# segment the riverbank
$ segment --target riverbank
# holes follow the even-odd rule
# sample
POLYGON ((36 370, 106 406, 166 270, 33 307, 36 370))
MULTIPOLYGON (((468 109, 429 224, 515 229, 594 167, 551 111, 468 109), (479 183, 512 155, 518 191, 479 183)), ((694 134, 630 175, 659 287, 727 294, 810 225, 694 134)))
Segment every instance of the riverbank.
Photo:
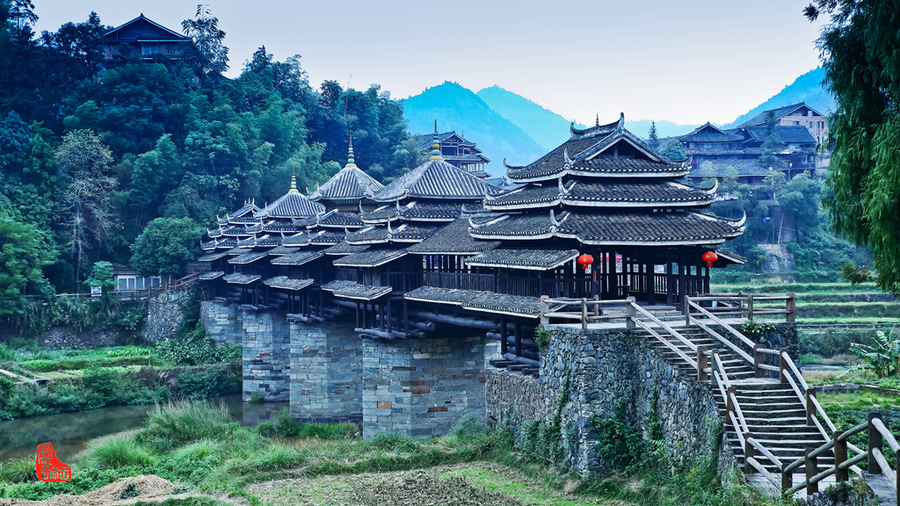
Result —
POLYGON ((242 378, 239 346, 216 346, 200 343, 202 353, 198 353, 188 344, 174 342, 155 347, 137 346, 108 347, 90 350, 51 350, 39 348, 32 344, 13 349, 0 345, 0 396, 0 420, 94 409, 112 405, 147 405, 179 398, 197 399, 222 396, 240 391, 242 378))
MULTIPOLYGON (((424 442, 389 434, 363 441, 355 424, 305 424, 291 420, 285 409, 274 422, 261 423, 257 428, 240 427, 223 406, 194 402, 154 408, 143 428, 94 440, 68 463, 73 469, 72 481, 57 483, 35 482, 14 469, 27 469, 34 461, 5 463, 0 478, 0 498, 42 500, 63 494, 82 496, 116 483, 105 492, 130 490, 136 500, 147 499, 162 488, 168 491, 154 500, 190 495, 193 502, 173 502, 168 504, 366 504, 451 504, 468 505, 499 504, 648 504, 671 505, 693 504, 726 505, 759 504, 764 500, 746 486, 720 483, 713 455, 675 475, 646 460, 588 482, 515 444, 508 427, 489 430, 480 419, 466 418, 449 435, 424 442), (142 491, 144 482, 157 484, 142 491)), ((56 497, 67 504, 79 504, 80 498, 56 497)))

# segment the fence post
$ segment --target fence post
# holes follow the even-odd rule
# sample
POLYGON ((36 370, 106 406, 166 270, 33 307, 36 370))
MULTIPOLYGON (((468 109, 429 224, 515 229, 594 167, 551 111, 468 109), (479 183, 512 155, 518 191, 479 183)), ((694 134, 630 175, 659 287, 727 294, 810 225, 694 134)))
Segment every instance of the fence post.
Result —
POLYGON ((765 361, 762 352, 758 350, 761 348, 761 344, 755 344, 753 356, 754 360, 754 378, 761 378, 765 376, 765 372, 760 366, 761 363, 765 361))
POLYGON ((844 463, 847 459, 847 441, 840 439, 844 432, 845 431, 837 430, 834 434, 835 475, 836 482, 839 483, 849 480, 849 469, 841 469, 840 465, 844 463))
POLYGON ((690 326, 691 322, 690 321, 690 296, 686 295, 685 294, 684 304, 685 324, 686 326, 690 326))
POLYGON ((740 428, 738 422, 734 404, 733 399, 736 394, 736 388, 732 386, 726 390, 726 409, 729 414, 730 412, 730 419, 734 428, 736 433, 740 428))
POLYGON ((816 397, 816 387, 809 387, 806 392, 806 417, 807 425, 811 426, 814 425, 813 418, 815 415, 815 406, 811 399, 816 397))
POLYGON ((540 298, 540 324, 545 325, 549 324, 549 304, 547 301, 549 300, 549 296, 543 294, 540 298))
POLYGON ((784 357, 784 355, 787 351, 786 348, 781 348, 779 354, 779 366, 780 370, 779 373, 780 383, 787 383, 788 366, 787 362, 784 357))
POLYGON ((745 455, 744 472, 746 474, 752 474, 756 471, 754 467, 749 463, 750 458, 755 457, 755 448, 751 445, 749 440, 752 436, 752 434, 748 432, 743 434, 744 440, 744 457, 745 455))
POLYGON ((748 297, 748 319, 752 319, 753 317, 754 304, 753 299, 753 294, 749 294, 748 297))
POLYGON ((632 295, 625 300, 627 300, 626 309, 626 328, 633 329, 635 326, 633 319, 635 316, 635 309, 633 305, 635 303, 635 299, 632 295))
POLYGON ((874 474, 880 474, 882 471, 878 463, 873 454, 872 449, 875 448, 882 449, 882 435, 873 424, 872 420, 876 418, 881 418, 881 412, 870 412, 868 416, 868 472, 874 474))
POLYGON ((781 485, 782 493, 787 492, 793 485, 792 481, 792 477, 793 473, 792 472, 784 471, 782 468, 781 473, 781 485))
POLYGON ((894 488, 897 493, 896 497, 898 502, 897 504, 900 504, 900 449, 895 454, 895 459, 897 464, 895 476, 895 484, 894 488))
POLYGON ((707 348, 702 346, 697 346, 697 355, 696 359, 697 363, 697 377, 700 382, 707 381, 709 376, 705 369, 708 367, 708 357, 706 354, 707 348))
POLYGON ((789 297, 786 302, 786 306, 787 311, 786 318, 787 323, 794 323, 796 316, 796 301, 794 293, 788 293, 787 296, 789 297))
POLYGON ((587 308, 586 299, 582 297, 581 302, 581 310, 582 328, 583 330, 587 329, 587 308))
POLYGON ((593 298, 594 302, 595 300, 594 307, 594 316, 600 317, 599 316, 601 315, 600 304, 596 302, 599 301, 599 295, 595 294, 593 298))
POLYGON ((818 482, 812 482, 812 478, 818 473, 817 457, 810 457, 811 452, 816 449, 812 447, 807 447, 804 452, 805 462, 805 470, 807 485, 807 495, 818 493, 818 482))

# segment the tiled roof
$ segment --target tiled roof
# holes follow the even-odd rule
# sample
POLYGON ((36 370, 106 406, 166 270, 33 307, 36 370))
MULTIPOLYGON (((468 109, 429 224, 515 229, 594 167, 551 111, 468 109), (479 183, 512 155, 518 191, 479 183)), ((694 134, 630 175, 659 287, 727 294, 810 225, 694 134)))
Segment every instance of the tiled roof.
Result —
MULTIPOLYGON (((806 126, 783 126, 779 125, 776 129, 779 138, 785 143, 802 144, 809 144, 814 145, 818 143, 806 126)), ((752 127, 747 127, 746 130, 755 141, 759 142, 765 142, 768 138, 765 126, 756 126, 752 127)))
POLYGON ((261 229, 263 232, 276 233, 294 233, 302 231, 302 227, 292 222, 288 222, 281 220, 283 221, 272 221, 262 225, 261 229))
POLYGON ((216 241, 212 241, 204 242, 201 241, 200 245, 201 249, 202 250, 206 251, 210 251, 216 249, 217 245, 216 246, 216 241))
POLYGON ((374 200, 381 202, 388 202, 408 197, 413 198, 461 199, 480 199, 486 194, 496 194, 499 190, 495 187, 489 185, 479 178, 441 160, 430 160, 424 164, 402 175, 374 195, 374 200))
POLYGON ((290 191, 272 203, 257 212, 254 216, 258 218, 300 218, 312 216, 325 212, 325 207, 321 204, 311 201, 305 196, 295 190, 290 191))
POLYGON ((402 209, 400 215, 400 220, 413 221, 429 221, 448 222, 454 220, 460 216, 461 212, 462 203, 417 201, 413 201, 410 205, 402 209))
MULTIPOLYGON (((454 131, 445 132, 437 134, 439 143, 455 135, 459 137, 464 142, 460 142, 460 146, 469 146, 474 147, 476 143, 468 140, 458 134, 454 131)), ((417 140, 418 144, 418 149, 420 150, 430 149, 433 144, 434 134, 425 134, 423 135, 419 135, 417 140)))
POLYGON ((680 177, 686 172, 684 168, 667 160, 638 137, 623 129, 617 128, 610 133, 602 128, 598 132, 607 132, 592 136, 588 134, 573 137, 533 163, 523 167, 508 167, 508 175, 513 182, 531 182, 552 179, 565 174, 569 174, 596 177, 680 177), (618 148, 610 149, 618 144, 623 146, 621 155, 614 154, 618 148))
POLYGON ((742 136, 727 132, 709 123, 697 128, 693 131, 678 138, 683 142, 731 142, 744 140, 742 136))
POLYGON ((380 266, 408 255, 406 248, 394 249, 371 248, 361 252, 356 253, 334 260, 333 265, 336 267, 351 267, 368 268, 380 266))
POLYGON ((393 287, 387 286, 369 285, 365 285, 350 281, 336 280, 322 286, 323 291, 324 290, 333 292, 335 296, 360 300, 372 300, 391 293, 393 287))
POLYGON ((462 308, 472 310, 509 315, 531 317, 536 318, 540 316, 540 299, 536 297, 532 297, 509 295, 492 292, 483 292, 476 297, 462 304, 462 308))
POLYGON ((208 281, 216 279, 224 275, 224 272, 220 271, 210 271, 202 274, 198 277, 199 280, 204 281, 208 281))
POLYGON ((248 253, 252 250, 250 248, 234 247, 226 251, 226 255, 242 255, 246 253, 248 253))
POLYGON ((313 279, 295 279, 284 276, 279 276, 267 279, 262 282, 262 283, 272 288, 283 289, 287 290, 298 291, 312 285, 314 281, 313 279))
POLYGON ((280 256, 290 254, 298 251, 298 247, 290 247, 282 245, 275 248, 266 251, 267 254, 271 256, 280 256))
POLYGON ((320 245, 322 246, 327 245, 334 245, 344 240, 346 234, 342 231, 328 230, 324 230, 310 236, 310 243, 314 245, 320 245))
POLYGON ((249 235, 246 225, 232 225, 222 229, 222 235, 232 237, 244 236, 249 235))
POLYGON ((544 271, 556 268, 576 258, 579 254, 578 250, 570 249, 566 250, 558 249, 526 249, 498 248, 476 255, 465 260, 466 264, 473 267, 492 267, 544 271))
POLYGON ((358 228, 363 226, 363 223, 358 213, 352 212, 343 212, 338 210, 334 210, 318 218, 318 226, 329 228, 342 228, 346 227, 351 228, 358 228))
POLYGON ((223 224, 228 223, 228 219, 232 219, 244 217, 252 217, 255 213, 259 211, 259 207, 252 202, 246 202, 242 207, 237 210, 233 212, 228 214, 225 218, 219 218, 219 224, 223 224))
POLYGON ((334 256, 346 255, 360 252, 365 250, 370 246, 362 245, 352 245, 345 240, 323 250, 326 255, 336 255, 334 256))
POLYGON ((420 225, 407 222, 397 226, 377 226, 367 227, 355 232, 349 232, 347 235, 347 241, 351 244, 357 245, 366 244, 381 244, 390 242, 411 243, 419 242, 433 235, 440 227, 440 225, 420 225))
POLYGON ((404 298, 412 301, 431 302, 448 304, 460 306, 464 303, 474 299, 485 292, 470 290, 439 288, 427 286, 423 286, 404 294, 404 298))
POLYGON ((215 229, 210 231, 208 231, 207 236, 210 238, 217 238, 222 236, 222 230, 220 227, 219 229, 215 229))
POLYGON ((682 211, 653 213, 598 213, 564 212, 553 222, 550 214, 534 213, 523 215, 510 215, 506 218, 475 228, 470 228, 470 232, 474 237, 486 239, 512 239, 531 240, 558 237, 578 239, 582 244, 601 245, 649 245, 653 246, 697 244, 718 244, 743 232, 743 220, 735 221, 691 211, 682 211))
POLYGON ((496 211, 548 207, 552 207, 562 204, 573 206, 600 207, 645 207, 700 206, 712 203, 715 197, 714 192, 671 181, 635 181, 631 182, 617 181, 588 180, 584 181, 570 181, 561 191, 559 184, 545 183, 542 187, 536 184, 485 200, 485 207, 496 211))
POLYGON ((245 253, 233 258, 229 259, 227 263, 234 265, 245 265, 259 260, 266 257, 267 253, 263 251, 252 251, 254 252, 245 253))
POLYGON ((309 244, 309 233, 304 232, 293 235, 284 237, 282 240, 282 245, 289 246, 304 246, 309 244))
POLYGON ((216 249, 227 249, 234 248, 237 244, 237 240, 234 238, 225 238, 227 239, 218 240, 216 243, 216 249))
POLYGON ((401 207, 397 205, 397 201, 396 201, 386 205, 383 205, 372 211, 361 213, 360 217, 363 222, 369 224, 373 224, 386 223, 399 217, 401 207))
POLYGON ((251 283, 260 279, 262 277, 259 275, 248 275, 240 273, 234 273, 225 275, 223 279, 230 284, 237 284, 246 285, 251 283))
POLYGON ((372 198, 373 195, 384 187, 383 185, 354 165, 355 166, 346 166, 310 195, 309 199, 313 201, 327 200, 332 201, 342 201, 359 200, 363 198, 372 198))
POLYGON ((303 265, 324 256, 324 253, 320 250, 304 250, 286 255, 276 257, 271 260, 271 265, 294 266, 298 266, 303 265))
POLYGON ((197 258, 197 261, 202 262, 211 262, 222 258, 226 256, 228 252, 217 252, 215 253, 207 254, 197 258))
POLYGON ((460 218, 440 229, 430 237, 419 243, 409 247, 408 251, 413 254, 474 254, 497 247, 500 243, 496 241, 487 241, 475 239, 468 233, 469 223, 466 218, 460 218))
POLYGON ((749 126, 762 125, 766 124, 768 112, 772 112, 776 120, 788 115, 800 108, 805 107, 817 113, 818 117, 823 116, 803 102, 800 103, 794 104, 770 110, 765 111, 745 122, 742 126, 749 126))

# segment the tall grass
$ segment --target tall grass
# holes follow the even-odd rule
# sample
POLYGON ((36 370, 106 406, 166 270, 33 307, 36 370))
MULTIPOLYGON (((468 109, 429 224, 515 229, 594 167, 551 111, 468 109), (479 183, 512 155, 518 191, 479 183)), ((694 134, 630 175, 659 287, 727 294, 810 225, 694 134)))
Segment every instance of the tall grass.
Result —
POLYGON ((0 483, 6 483, 10 484, 34 481, 37 479, 35 468, 36 455, 19 459, 10 459, 0 463, 0 483))
POLYGON ((106 468, 112 469, 130 466, 148 466, 153 464, 154 460, 150 453, 144 448, 137 444, 130 435, 116 435, 96 440, 89 445, 86 451, 86 462, 106 468))
POLYGON ((232 419, 224 403, 215 403, 203 401, 180 401, 156 406, 150 411, 146 427, 137 434, 137 441, 148 445, 157 451, 163 452, 170 451, 185 445, 202 439, 221 440, 233 438, 238 431, 240 425, 232 419))

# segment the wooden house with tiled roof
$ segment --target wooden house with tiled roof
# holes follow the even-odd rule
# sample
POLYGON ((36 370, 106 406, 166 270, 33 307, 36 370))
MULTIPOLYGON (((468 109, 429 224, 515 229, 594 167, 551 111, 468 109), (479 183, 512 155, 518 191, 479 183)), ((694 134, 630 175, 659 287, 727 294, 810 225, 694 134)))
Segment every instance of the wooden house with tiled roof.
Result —
MULTIPOLYGON (((437 134, 439 152, 444 161, 462 170, 470 173, 482 179, 487 177, 485 167, 490 161, 476 145, 474 141, 466 139, 462 134, 457 134, 454 130, 437 134)), ((418 139, 418 150, 425 155, 432 151, 433 135, 421 135, 418 139)))
POLYGON ((186 55, 188 47, 193 43, 192 39, 157 23, 145 17, 142 12, 139 16, 105 33, 100 40, 100 44, 104 51, 103 55, 105 60, 135 56, 148 60, 161 57, 174 60, 182 58, 186 55))

